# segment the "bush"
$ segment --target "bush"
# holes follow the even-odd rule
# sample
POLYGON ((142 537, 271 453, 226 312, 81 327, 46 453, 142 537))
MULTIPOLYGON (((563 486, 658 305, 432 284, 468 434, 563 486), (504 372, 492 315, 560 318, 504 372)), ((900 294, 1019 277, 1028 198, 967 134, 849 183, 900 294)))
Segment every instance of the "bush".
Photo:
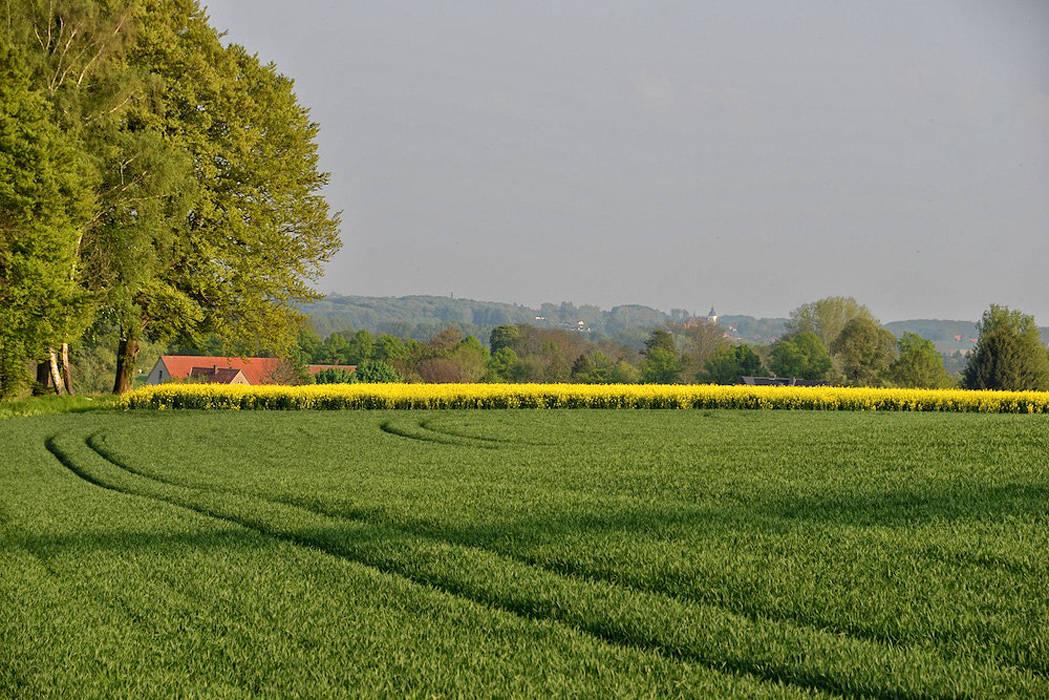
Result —
POLYGON ((353 371, 335 367, 323 369, 314 375, 314 384, 349 384, 356 383, 358 379, 353 371))
POLYGON ((356 372, 356 381, 363 383, 399 383, 404 381, 401 376, 391 365, 379 360, 365 360, 357 365, 356 372))

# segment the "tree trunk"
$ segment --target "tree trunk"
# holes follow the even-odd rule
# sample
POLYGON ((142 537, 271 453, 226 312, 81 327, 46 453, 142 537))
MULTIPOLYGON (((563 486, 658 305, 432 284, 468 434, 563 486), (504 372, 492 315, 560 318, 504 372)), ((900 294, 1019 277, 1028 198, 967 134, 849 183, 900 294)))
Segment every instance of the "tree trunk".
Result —
POLYGON ((139 348, 138 340, 120 340, 118 347, 116 375, 113 393, 122 394, 134 387, 135 361, 139 348))
POLYGON ((48 393, 50 384, 50 366, 49 362, 38 362, 36 366, 36 379, 32 392, 34 396, 39 396, 48 393))
POLYGON ((56 395, 64 395, 64 386, 58 364, 58 359, 56 351, 53 349, 49 349, 49 354, 50 376, 56 395))
POLYGON ((61 372, 65 390, 67 394, 71 396, 75 394, 71 373, 69 359, 69 347, 67 343, 63 343, 61 349, 61 372))

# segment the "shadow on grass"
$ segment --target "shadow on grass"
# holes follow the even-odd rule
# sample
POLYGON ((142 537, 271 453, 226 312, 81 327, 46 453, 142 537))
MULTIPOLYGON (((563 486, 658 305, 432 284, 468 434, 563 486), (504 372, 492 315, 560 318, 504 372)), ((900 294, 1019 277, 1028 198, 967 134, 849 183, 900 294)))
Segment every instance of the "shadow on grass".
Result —
POLYGON ((66 413, 80 413, 115 409, 119 398, 114 395, 76 396, 58 396, 50 395, 0 402, 0 419, 17 418, 66 413))
POLYGON ((806 495, 792 499, 754 505, 755 511, 786 520, 857 526, 906 526, 935 521, 998 521, 1011 517, 1040 517, 1049 514, 1049 487, 1042 483, 1014 483, 994 486, 972 484, 959 486, 933 485, 902 490, 892 490, 869 493, 835 493, 823 495, 806 495))
POLYGON ((123 531, 99 533, 52 534, 36 534, 17 532, 0 541, 0 550, 16 547, 20 547, 38 555, 60 554, 70 552, 81 554, 97 553, 150 552, 164 556, 176 555, 187 550, 257 550, 272 546, 272 540, 252 530, 231 527, 211 532, 181 532, 159 533, 137 531, 123 531))

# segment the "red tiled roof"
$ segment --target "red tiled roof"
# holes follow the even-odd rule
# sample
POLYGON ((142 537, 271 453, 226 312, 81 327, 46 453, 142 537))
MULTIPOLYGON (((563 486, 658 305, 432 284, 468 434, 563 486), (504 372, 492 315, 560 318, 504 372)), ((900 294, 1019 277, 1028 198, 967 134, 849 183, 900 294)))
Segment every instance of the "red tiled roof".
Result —
POLYGON ((175 379, 184 379, 192 376, 194 368, 221 369, 240 370, 251 385, 259 385, 273 383, 272 379, 281 362, 279 358, 233 358, 209 356, 162 356, 160 359, 164 364, 169 375, 175 379))
POLYGON ((205 379, 211 383, 226 384, 230 384, 234 382, 238 376, 242 376, 242 370, 233 368, 227 368, 211 366, 207 367, 198 367, 194 366, 190 373, 190 378, 198 378, 205 379))

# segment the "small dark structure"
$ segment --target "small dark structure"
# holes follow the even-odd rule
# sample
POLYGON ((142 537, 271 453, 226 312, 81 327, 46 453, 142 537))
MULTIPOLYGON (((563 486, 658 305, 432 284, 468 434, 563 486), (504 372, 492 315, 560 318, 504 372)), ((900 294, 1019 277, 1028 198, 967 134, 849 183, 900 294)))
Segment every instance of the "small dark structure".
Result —
POLYGON ((756 377, 744 376, 742 378, 743 384, 753 386, 828 386, 826 381, 802 379, 793 377, 756 377))

